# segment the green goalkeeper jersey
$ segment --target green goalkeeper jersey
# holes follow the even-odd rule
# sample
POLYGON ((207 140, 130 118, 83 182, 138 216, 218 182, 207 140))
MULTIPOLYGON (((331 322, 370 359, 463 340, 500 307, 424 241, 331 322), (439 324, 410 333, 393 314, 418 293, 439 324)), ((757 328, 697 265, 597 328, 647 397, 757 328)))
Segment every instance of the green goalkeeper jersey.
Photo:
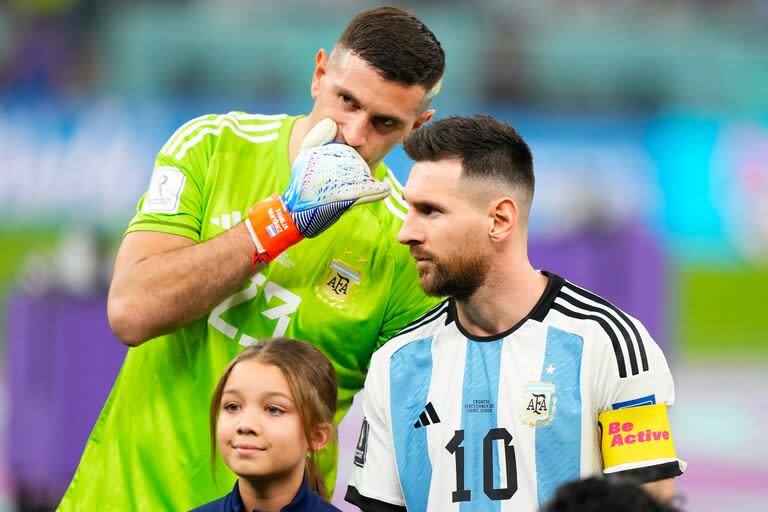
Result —
MULTIPOLYGON (((209 404, 213 389, 228 362, 244 347, 263 337, 286 336, 311 342, 332 360, 340 382, 337 424, 349 408, 354 394, 363 386, 371 354, 398 331, 437 302, 419 290, 417 270, 406 249, 395 238, 406 212, 399 183, 382 163, 373 174, 391 184, 393 193, 386 200, 353 208, 323 234, 293 246, 214 308, 208 315, 186 327, 130 349, 115 384, 91 434, 76 473, 60 505, 60 510, 185 510, 220 497, 231 489, 235 476, 225 469, 213 481, 210 460, 209 404)), ((295 116, 234 113, 199 117, 182 126, 160 150, 150 183, 126 232, 155 231, 185 236, 200 242, 213 238, 241 221, 252 203, 285 190, 289 181, 288 141, 295 116)), ((321 460, 329 484, 334 482, 336 460, 321 460)))

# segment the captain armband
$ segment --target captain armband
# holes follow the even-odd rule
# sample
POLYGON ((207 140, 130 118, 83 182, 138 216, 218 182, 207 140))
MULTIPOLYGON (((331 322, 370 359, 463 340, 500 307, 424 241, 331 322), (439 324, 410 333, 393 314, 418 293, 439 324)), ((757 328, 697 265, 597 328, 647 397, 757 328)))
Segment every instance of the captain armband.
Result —
POLYGON ((679 462, 681 472, 686 464, 677 458, 668 419, 666 403, 604 411, 598 415, 598 424, 601 436, 601 447, 605 473, 609 473, 673 462, 679 462))

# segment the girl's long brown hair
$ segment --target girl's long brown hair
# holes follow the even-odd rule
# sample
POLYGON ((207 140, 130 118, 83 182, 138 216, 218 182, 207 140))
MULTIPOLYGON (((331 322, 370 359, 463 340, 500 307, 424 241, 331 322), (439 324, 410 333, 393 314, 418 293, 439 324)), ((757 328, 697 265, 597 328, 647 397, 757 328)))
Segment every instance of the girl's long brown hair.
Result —
MULTIPOLYGON (((276 338, 261 341, 243 350, 230 363, 219 380, 212 397, 210 413, 211 459, 212 470, 215 478, 217 467, 217 425, 223 392, 228 379, 234 367, 242 361, 254 359, 265 365, 272 365, 281 369, 288 383, 296 405, 302 427, 308 446, 313 446, 312 434, 321 423, 332 424, 336 408, 338 387, 336 373, 331 363, 318 349, 307 343, 289 338, 276 338)), ((310 449, 305 469, 309 486, 326 500, 330 497, 317 463, 317 452, 310 449)), ((334 461, 336 454, 336 436, 334 428, 332 438, 326 447, 334 461)))

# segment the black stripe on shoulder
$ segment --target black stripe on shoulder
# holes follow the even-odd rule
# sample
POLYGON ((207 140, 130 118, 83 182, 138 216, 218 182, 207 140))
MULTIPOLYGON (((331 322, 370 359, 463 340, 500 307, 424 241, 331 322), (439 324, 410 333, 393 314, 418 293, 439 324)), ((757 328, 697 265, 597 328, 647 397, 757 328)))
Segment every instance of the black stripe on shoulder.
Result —
POLYGON ((610 310, 604 309, 581 301, 573 296, 566 293, 561 293, 560 297, 567 302, 576 307, 594 313, 598 313, 609 319, 611 323, 615 325, 622 337, 628 353, 631 367, 632 375, 636 375, 639 373, 636 354, 632 340, 627 330, 623 325, 610 310))
POLYGON ((628 479, 640 484, 676 477, 682 475, 679 462, 674 461, 664 463, 651 466, 620 471, 607 474, 608 478, 617 478, 628 479))
POLYGON ((607 321, 603 318, 595 315, 591 315, 571 310, 556 302, 552 304, 552 309, 561 313, 566 316, 583 320, 592 320, 596 322, 605 330, 609 337, 617 360, 618 370, 620 378, 627 377, 626 365, 619 341, 614 331, 610 327, 607 321))
POLYGON ((588 298, 593 301, 600 304, 613 311, 630 327, 637 341, 638 347, 640 353, 641 365, 643 371, 648 371, 649 367, 646 353, 642 338, 634 323, 622 310, 603 298, 589 291, 577 286, 570 282, 566 282, 565 287, 588 298))
POLYGON ((359 493, 355 487, 350 485, 347 490, 344 500, 355 505, 365 512, 405 512, 407 511, 406 507, 395 505, 364 496, 359 493))
POLYGON ((399 336, 413 331, 435 320, 442 314, 448 310, 449 299, 448 298, 412 322, 402 329, 396 336, 399 336))
POLYGON ((565 279, 558 275, 547 271, 541 271, 542 274, 548 277, 547 284, 545 290, 537 303, 527 317, 540 322, 543 321, 561 290, 562 287, 565 282, 565 279))

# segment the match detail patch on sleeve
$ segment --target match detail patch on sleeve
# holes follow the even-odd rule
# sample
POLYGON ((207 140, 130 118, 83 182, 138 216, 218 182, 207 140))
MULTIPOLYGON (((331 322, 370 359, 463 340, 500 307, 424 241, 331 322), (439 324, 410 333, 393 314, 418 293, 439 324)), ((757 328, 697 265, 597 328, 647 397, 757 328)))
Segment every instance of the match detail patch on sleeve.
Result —
POLYGON ((163 166, 154 169, 149 186, 142 208, 142 213, 162 213, 173 214, 178 213, 180 198, 186 182, 186 177, 178 168, 163 166))
POLYGON ((605 411, 599 414, 598 421, 601 437, 601 446, 605 471, 609 473, 611 468, 647 461, 676 460, 676 455, 668 419, 666 403, 605 411))
POLYGON ((360 467, 364 467, 367 456, 369 425, 365 417, 362 422, 360 435, 358 441, 355 452, 354 464, 360 467))

